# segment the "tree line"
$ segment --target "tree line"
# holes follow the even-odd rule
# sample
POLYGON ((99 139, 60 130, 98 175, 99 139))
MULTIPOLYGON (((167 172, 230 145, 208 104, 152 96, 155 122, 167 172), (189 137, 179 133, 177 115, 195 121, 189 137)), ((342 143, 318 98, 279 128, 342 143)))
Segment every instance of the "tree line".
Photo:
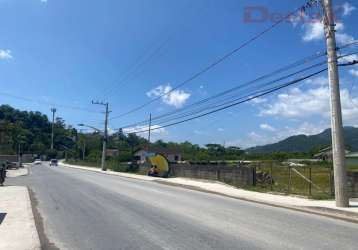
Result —
MULTIPOLYGON (((8 105, 0 105, 0 154, 17 154, 20 148, 21 153, 44 155, 50 158, 55 157, 63 157, 65 156, 76 159, 82 159, 89 162, 99 162, 101 157, 102 143, 102 136, 99 132, 87 133, 81 133, 70 125, 66 125, 64 120, 59 117, 56 118, 54 126, 54 150, 50 150, 51 140, 51 123, 46 115, 39 112, 20 111, 8 105)), ((226 147, 219 144, 207 144, 203 146, 186 141, 181 143, 173 142, 166 142, 159 140, 150 144, 150 148, 165 148, 181 152, 183 160, 194 161, 246 160, 251 160, 255 159, 264 160, 282 160, 290 158, 306 158, 311 156, 313 152, 305 153, 288 153, 284 152, 268 153, 247 153, 239 147, 231 146, 226 147)), ((118 162, 131 161, 135 152, 148 146, 148 140, 135 134, 125 134, 121 131, 111 134, 108 138, 107 148, 118 150, 118 156, 114 157, 118 162)))

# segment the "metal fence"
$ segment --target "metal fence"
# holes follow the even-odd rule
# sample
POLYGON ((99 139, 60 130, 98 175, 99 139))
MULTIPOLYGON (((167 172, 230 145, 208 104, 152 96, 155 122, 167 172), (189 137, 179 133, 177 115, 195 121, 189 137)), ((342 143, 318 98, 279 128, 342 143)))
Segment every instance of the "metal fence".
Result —
POLYGON ((332 168, 311 165, 307 166, 289 166, 274 162, 268 163, 260 163, 254 164, 255 172, 255 185, 254 189, 258 191, 269 191, 288 194, 293 194, 317 198, 330 198, 334 196, 333 183, 332 168))

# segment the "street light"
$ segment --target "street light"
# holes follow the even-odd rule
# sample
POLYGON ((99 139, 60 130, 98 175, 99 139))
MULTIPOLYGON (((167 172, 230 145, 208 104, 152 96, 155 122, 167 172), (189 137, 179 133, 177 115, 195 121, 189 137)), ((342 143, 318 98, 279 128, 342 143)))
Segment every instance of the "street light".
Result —
MULTIPOLYGON (((102 171, 106 171, 107 170, 105 166, 106 147, 106 142, 107 140, 105 132, 103 135, 103 145, 102 152, 101 167, 102 171)), ((88 125, 84 124, 80 123, 82 124, 78 124, 78 126, 83 127, 87 127, 92 129, 100 133, 102 132, 101 130, 95 127, 88 125)))

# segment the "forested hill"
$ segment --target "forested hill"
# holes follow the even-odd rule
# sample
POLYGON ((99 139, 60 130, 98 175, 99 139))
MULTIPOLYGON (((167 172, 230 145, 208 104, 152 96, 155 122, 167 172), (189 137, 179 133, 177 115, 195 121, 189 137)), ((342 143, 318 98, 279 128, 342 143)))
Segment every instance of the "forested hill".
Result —
MULTIPOLYGON (((30 112, 17 110, 8 105, 0 105, 0 154, 13 154, 17 152, 19 143, 23 153, 30 153, 45 154, 49 150, 51 142, 51 122, 49 121, 47 116, 39 112, 30 112)), ((55 124, 55 137, 54 139, 57 150, 62 150, 67 147, 71 147, 73 143, 72 137, 77 132, 70 127, 66 127, 64 122, 61 118, 57 118, 55 124)))
MULTIPOLYGON (((276 143, 260 146, 254 147, 247 149, 247 152, 254 153, 261 153, 284 152, 309 152, 315 149, 331 145, 331 129, 327 129, 320 134, 308 136, 304 135, 298 135, 289 137, 283 140, 276 143)), ((352 151, 358 151, 358 128, 352 127, 344 127, 344 131, 345 143, 352 151)))

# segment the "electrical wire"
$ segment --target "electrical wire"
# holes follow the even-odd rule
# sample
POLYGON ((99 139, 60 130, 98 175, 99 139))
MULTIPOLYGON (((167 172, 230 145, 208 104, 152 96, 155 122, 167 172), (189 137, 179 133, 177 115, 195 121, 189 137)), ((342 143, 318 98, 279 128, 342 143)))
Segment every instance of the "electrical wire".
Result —
POLYGON ((44 102, 46 101, 36 100, 31 98, 19 96, 3 92, 0 92, 0 95, 5 96, 16 99, 25 101, 30 102, 36 103, 42 105, 46 105, 47 107, 51 106, 52 107, 59 107, 67 109, 77 110, 92 113, 99 113, 99 112, 89 109, 81 107, 73 106, 64 104, 52 103, 44 102))
MULTIPOLYGON (((233 107, 253 100, 254 99, 267 95, 287 87, 303 81, 317 75, 327 71, 327 68, 325 68, 320 70, 303 77, 293 80, 287 83, 282 84, 278 86, 267 89, 266 90, 258 91, 259 93, 247 95, 247 96, 248 97, 243 100, 242 101, 240 97, 238 100, 234 100, 234 102, 222 104, 223 107, 215 107, 216 109, 208 111, 202 114, 198 114, 194 116, 189 116, 189 118, 175 122, 163 125, 164 126, 156 126, 150 129, 151 131, 160 129, 180 124, 199 118, 233 107)), ((354 61, 349 63, 343 63, 337 65, 341 67, 347 66, 351 66, 357 64, 358 64, 358 61, 354 61)), ((142 133, 149 132, 149 128, 145 130, 135 131, 129 133, 141 134, 139 133, 142 133)))
MULTIPOLYGON (((243 100, 229 104, 223 107, 218 108, 214 110, 209 111, 205 113, 201 114, 182 120, 168 124, 151 128, 151 131, 160 129, 180 124, 199 118, 218 112, 232 107, 235 106, 248 102, 260 97, 267 95, 292 85, 310 78, 319 74, 327 70, 327 68, 325 68, 318 71, 308 75, 281 85, 277 86, 278 87, 268 89, 263 92, 260 93, 253 96, 251 96, 243 100)), ((131 132, 128 133, 133 133, 138 134, 142 133, 149 132, 149 129, 144 130, 131 132)))
POLYGON ((116 116, 109 119, 111 120, 116 119, 127 115, 137 111, 143 108, 167 95, 189 83, 203 74, 209 71, 213 68, 232 56, 242 49, 246 47, 264 35, 272 30, 277 26, 292 16, 299 11, 305 11, 306 9, 311 7, 319 1, 316 0, 310 0, 298 8, 288 14, 275 22, 270 26, 252 37, 241 44, 241 45, 227 53, 223 56, 216 60, 212 63, 197 72, 181 83, 177 85, 169 91, 161 95, 160 95, 153 99, 130 110, 126 112, 116 116))
MULTIPOLYGON (((225 100, 219 100, 213 103, 208 106, 201 107, 197 109, 192 110, 186 113, 182 114, 178 117, 172 117, 164 121, 156 122, 156 124, 161 124, 181 117, 200 112, 207 109, 215 108, 219 106, 223 105, 231 101, 232 101, 232 99, 236 100, 238 99, 237 94, 233 94, 228 98, 223 99, 225 100)), ((255 89, 257 89, 271 85, 278 82, 289 78, 304 72, 323 65, 326 64, 326 60, 321 62, 313 65, 300 70, 295 72, 270 81, 269 82, 265 82, 257 86, 254 86, 255 89)), ((131 127, 139 125, 138 123, 136 124, 132 124, 128 126, 124 126, 123 128, 131 127)), ((248 95, 244 95, 244 97, 248 97, 249 96, 253 94, 249 94, 248 95)), ((161 120, 159 119, 152 119, 152 121, 161 120)), ((240 85, 240 87, 246 87, 248 86, 240 85)), ((240 88, 235 88, 234 87, 235 91, 239 89, 240 88)), ((228 93, 230 92, 226 91, 224 92, 228 93)), ((259 91, 255 91, 254 94, 259 91)), ((181 112, 176 112, 179 113, 181 112)), ((168 117, 163 117, 166 118, 168 117)))
MULTIPOLYGON (((194 106, 200 105, 200 104, 208 102, 213 99, 219 97, 223 96, 229 93, 242 88, 246 86, 271 77, 275 75, 302 65, 310 62, 321 57, 326 55, 326 52, 322 51, 309 56, 299 60, 286 66, 280 68, 272 72, 259 77, 255 79, 235 87, 231 88, 227 90, 199 101, 176 110, 172 111, 166 113, 152 118, 152 121, 154 121, 167 116, 186 110, 194 106)), ((147 123, 150 121, 147 119, 140 122, 129 125, 125 127, 131 126, 135 126, 142 123, 147 123)))

